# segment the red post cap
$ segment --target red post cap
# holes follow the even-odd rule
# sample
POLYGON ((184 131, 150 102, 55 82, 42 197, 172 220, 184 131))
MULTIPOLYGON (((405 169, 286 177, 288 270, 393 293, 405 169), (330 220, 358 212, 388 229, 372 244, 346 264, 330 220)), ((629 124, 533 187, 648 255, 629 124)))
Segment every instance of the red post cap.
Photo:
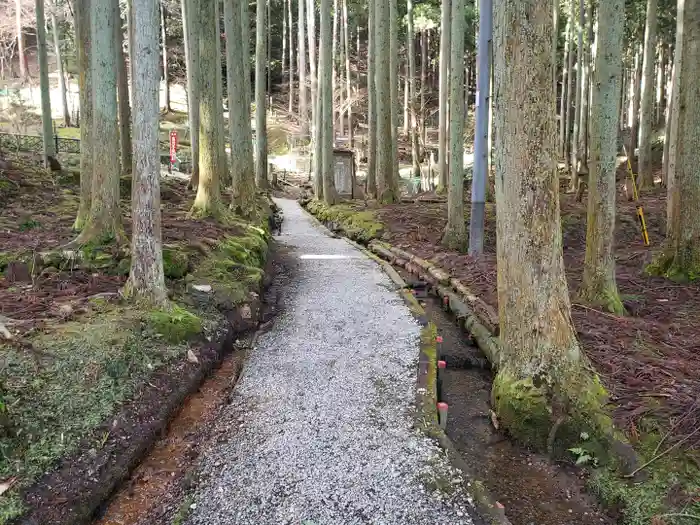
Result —
POLYGON ((436 404, 439 411, 446 411, 448 408, 448 404, 445 402, 440 402, 436 404))
POLYGON ((446 361, 442 360, 439 360, 437 363, 439 369, 445 369, 446 367, 446 361))

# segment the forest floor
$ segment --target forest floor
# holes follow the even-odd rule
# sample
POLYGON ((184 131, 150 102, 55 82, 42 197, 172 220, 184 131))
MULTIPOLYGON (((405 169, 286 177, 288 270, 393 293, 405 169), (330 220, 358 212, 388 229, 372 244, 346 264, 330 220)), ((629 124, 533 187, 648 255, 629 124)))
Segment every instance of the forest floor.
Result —
MULTIPOLYGON (((79 186, 73 172, 51 174, 24 159, 13 159, 14 168, 0 174, 0 320, 12 338, 0 337, 0 525, 23 513, 41 523, 77 523, 108 495, 143 453, 158 437, 171 414, 232 347, 221 339, 241 330, 254 328, 258 315, 267 249, 267 202, 260 200, 259 215, 252 223, 232 216, 221 222, 191 219, 188 215, 192 194, 182 179, 164 178, 161 183, 164 264, 172 308, 166 311, 144 309, 128 302, 119 294, 130 269, 129 246, 88 244, 73 252, 61 248, 77 235, 72 229, 79 201, 79 186)), ((130 231, 130 178, 121 179, 123 225, 127 235, 130 231)))
MULTIPOLYGON (((616 234, 617 283, 628 315, 616 316, 583 304, 576 298, 582 275, 585 250, 586 204, 576 202, 573 195, 565 193, 566 181, 562 181, 561 206, 565 266, 573 305, 573 321, 584 350, 596 367, 609 391, 616 423, 638 450, 643 460, 654 460, 641 472, 649 477, 639 485, 626 484, 605 471, 591 477, 590 484, 608 503, 626 505, 624 523, 643 524, 656 515, 657 523, 692 523, 692 518, 667 515, 671 513, 700 514, 700 507, 700 342, 700 287, 697 283, 683 284, 645 275, 644 269, 664 243, 666 215, 665 192, 660 187, 641 196, 651 243, 649 248, 643 243, 634 203, 627 201, 619 191, 616 234)), ((477 259, 444 249, 439 243, 446 222, 447 206, 443 197, 423 193, 393 205, 377 206, 373 202, 348 201, 338 208, 357 230, 363 231, 364 242, 376 236, 396 247, 403 248, 445 269, 497 310, 495 205, 487 205, 484 257, 477 259)), ((469 223, 469 203, 465 203, 465 222, 469 223)), ((617 179, 624 180, 623 166, 617 179)))

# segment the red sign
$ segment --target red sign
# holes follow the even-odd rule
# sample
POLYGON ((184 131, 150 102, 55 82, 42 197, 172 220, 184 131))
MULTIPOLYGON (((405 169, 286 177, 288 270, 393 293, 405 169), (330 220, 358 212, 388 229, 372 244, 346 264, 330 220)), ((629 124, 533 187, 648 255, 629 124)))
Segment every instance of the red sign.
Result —
POLYGON ((173 165, 176 161, 176 156, 178 141, 178 136, 176 130, 172 130, 169 135, 170 141, 170 161, 173 165))

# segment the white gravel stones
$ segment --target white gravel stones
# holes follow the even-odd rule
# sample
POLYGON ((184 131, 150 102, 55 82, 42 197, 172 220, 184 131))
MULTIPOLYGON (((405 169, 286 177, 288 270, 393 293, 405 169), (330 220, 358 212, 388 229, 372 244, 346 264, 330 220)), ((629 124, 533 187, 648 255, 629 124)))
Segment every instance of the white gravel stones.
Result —
POLYGON ((202 458, 202 481, 196 495, 196 505, 187 521, 188 525, 339 525, 364 524, 405 525, 470 524, 468 495, 463 491, 460 472, 452 469, 440 447, 412 427, 420 328, 377 265, 341 239, 329 238, 304 214, 295 201, 278 200, 286 219, 281 240, 300 261, 297 274, 284 292, 285 309, 269 332, 263 335, 251 352, 228 407, 224 409, 217 426, 224 431, 202 458), (307 254, 333 256, 301 258, 307 254))

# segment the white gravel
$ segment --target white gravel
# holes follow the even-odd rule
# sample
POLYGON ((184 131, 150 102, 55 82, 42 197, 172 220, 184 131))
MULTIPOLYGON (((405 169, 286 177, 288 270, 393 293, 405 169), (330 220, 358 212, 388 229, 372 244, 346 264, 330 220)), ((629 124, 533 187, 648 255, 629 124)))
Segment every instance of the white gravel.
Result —
POLYGON ((420 329, 389 280, 374 262, 345 242, 328 236, 291 200, 277 200, 286 217, 280 242, 288 247, 300 263, 296 274, 284 293, 285 309, 269 332, 261 337, 251 353, 233 394, 233 403, 224 409, 218 423, 220 436, 203 456, 201 480, 187 523, 191 525, 312 525, 367 524, 402 525, 471 524, 469 496, 464 493, 460 472, 452 469, 439 446, 412 427, 420 329))

